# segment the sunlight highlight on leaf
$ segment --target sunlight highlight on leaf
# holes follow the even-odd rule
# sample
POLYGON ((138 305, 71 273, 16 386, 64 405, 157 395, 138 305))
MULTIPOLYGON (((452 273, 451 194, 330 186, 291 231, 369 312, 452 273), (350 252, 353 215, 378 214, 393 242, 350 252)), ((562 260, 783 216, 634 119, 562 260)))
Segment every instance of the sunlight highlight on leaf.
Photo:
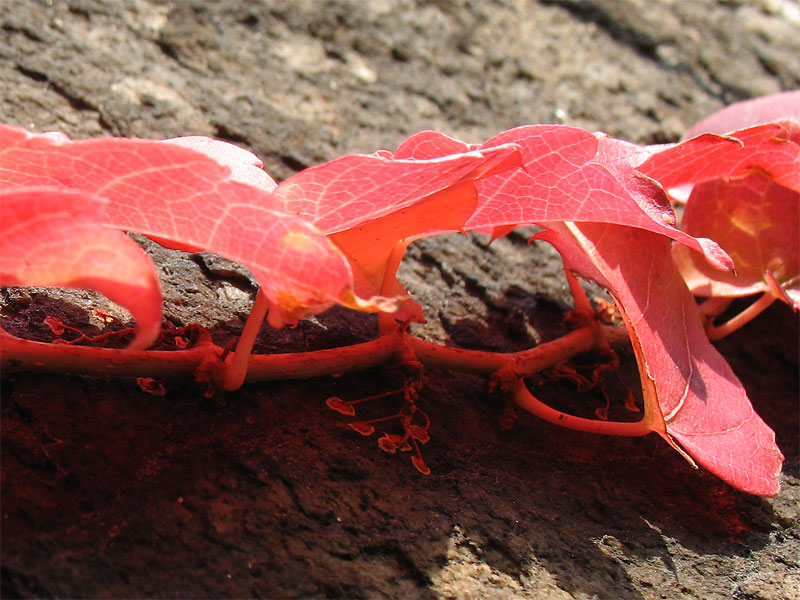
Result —
MULTIPOLYGON (((458 147, 459 152, 426 159, 414 156, 407 141, 395 154, 384 151, 369 155, 350 155, 300 172, 279 185, 275 192, 285 211, 309 218, 347 256, 354 273, 356 293, 360 296, 406 297, 407 293, 395 278, 395 272, 407 245, 415 239, 447 232, 460 231, 475 209, 477 200, 474 181, 519 166, 518 147, 514 144, 500 144, 480 150, 471 150, 458 147)), ((397 316, 404 320, 423 320, 421 307, 408 299, 397 316)))
MULTIPOLYGON (((228 166, 177 142, 108 138, 71 142, 64 136, 33 134, 19 128, 2 125, 3 148, 0 154, 0 183, 5 186, 38 185, 68 187, 107 200, 103 221, 112 227, 147 234, 171 247, 191 251, 206 249, 241 263, 250 268, 274 307, 270 319, 273 324, 292 323, 303 317, 323 311, 338 301, 363 310, 386 309, 388 303, 354 298, 352 274, 348 262, 338 249, 308 221, 285 212, 264 185, 257 187, 240 182, 228 166), (310 243, 299 245, 285 242, 303 236, 310 243)), ((220 145, 203 143, 204 151, 217 157, 220 145)), ((233 162, 242 161, 251 154, 234 154, 233 162)))

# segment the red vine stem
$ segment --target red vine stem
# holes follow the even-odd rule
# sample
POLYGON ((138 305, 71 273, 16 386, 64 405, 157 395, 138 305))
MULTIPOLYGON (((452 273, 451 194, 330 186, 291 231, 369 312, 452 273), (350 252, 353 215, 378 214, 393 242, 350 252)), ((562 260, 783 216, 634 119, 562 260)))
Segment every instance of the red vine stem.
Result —
POLYGON ((249 358, 246 363, 237 362, 236 353, 227 364, 221 361, 223 350, 212 343, 208 335, 191 349, 175 351, 134 351, 94 347, 56 345, 17 338, 0 330, 0 368, 4 371, 65 371, 79 374, 163 377, 181 372, 190 373, 208 369, 222 374, 218 381, 229 391, 245 382, 310 378, 369 369, 409 353, 424 365, 465 372, 498 376, 519 406, 551 423, 586 432, 639 437, 652 431, 648 413, 640 422, 613 422, 581 418, 558 411, 536 399, 526 387, 523 378, 597 348, 622 345, 628 342, 628 332, 622 327, 599 325, 593 322, 552 341, 516 353, 500 353, 453 348, 413 338, 403 329, 397 326, 370 342, 332 349, 308 352, 266 355, 249 355, 255 336, 251 330, 243 334, 236 351, 249 358))
POLYGON ((752 320, 772 304, 778 298, 771 293, 767 292, 734 317, 719 326, 715 326, 712 319, 706 326, 706 332, 710 340, 715 341, 723 338, 737 330, 752 320))
POLYGON ((75 346, 38 342, 15 337, 0 329, 0 368, 4 373, 18 371, 57 371, 77 374, 149 377, 160 378, 179 372, 193 372, 205 361, 219 359, 222 350, 208 339, 187 350, 168 351, 146 350, 127 350, 95 347, 75 346))
POLYGON ((627 331, 624 327, 608 326, 597 326, 593 324, 577 329, 556 340, 544 343, 530 349, 514 353, 501 353, 471 350, 449 347, 409 337, 407 342, 419 360, 428 366, 434 366, 464 372, 479 374, 492 374, 505 367, 513 365, 514 373, 521 377, 525 377, 589 351, 605 342, 612 346, 619 346, 630 341, 627 331))
POLYGON ((520 407, 540 418, 551 423, 574 430, 590 433, 621 436, 643 436, 654 432, 647 414, 640 421, 632 422, 607 421, 603 420, 582 418, 559 411, 547 405, 539 400, 530 392, 522 379, 517 378, 510 391, 513 399, 520 407))
POLYGON ((225 361, 218 376, 218 385, 222 390, 229 391, 238 389, 244 382, 247 374, 249 361, 253 347, 270 305, 269 301, 263 290, 259 289, 235 350, 225 361))
MULTIPOLYGON (((448 347, 416 339, 397 328, 372 341, 333 349, 306 352, 250 356, 245 381, 285 380, 316 377, 364 370, 390 361, 405 344, 420 361, 429 366, 480 374, 491 374, 511 364, 519 376, 527 376, 591 350, 604 340, 615 347, 628 341, 627 331, 620 327, 587 325, 553 341, 517 353, 497 353, 448 347)), ((57 345, 18 338, 0 330, 0 367, 4 372, 21 371, 58 371, 79 374, 151 377, 158 378, 182 372, 194 372, 200 365, 215 361, 219 362, 222 349, 207 340, 188 350, 166 351, 134 351, 94 347, 57 345)))
MULTIPOLYGON (((392 249, 386 264, 380 290, 380 294, 384 297, 388 298, 392 296, 393 289, 393 284, 397 281, 396 275, 403 258, 406 250, 411 240, 407 238, 398 241, 392 249)), ((393 314, 384 312, 379 312, 378 317, 379 333, 384 334, 392 330, 396 325, 393 314)))

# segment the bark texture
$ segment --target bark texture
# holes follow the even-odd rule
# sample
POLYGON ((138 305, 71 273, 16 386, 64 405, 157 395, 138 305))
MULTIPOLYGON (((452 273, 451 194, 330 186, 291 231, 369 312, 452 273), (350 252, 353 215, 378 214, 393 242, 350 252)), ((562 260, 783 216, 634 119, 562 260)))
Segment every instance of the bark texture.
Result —
MULTIPOLYGON (((798 464, 798 327, 796 315, 780 305, 719 344, 786 455, 781 494, 772 500, 747 496, 688 464, 657 438, 613 439, 565 431, 522 415, 511 431, 498 425, 504 402, 487 391, 485 379, 432 371, 419 403, 432 416, 431 439, 423 453, 433 475, 421 477, 405 455, 387 455, 324 405, 330 395, 351 399, 386 391, 401 380, 392 366, 337 378, 257 385, 209 399, 189 380, 164 381, 166 396, 147 395, 134 381, 16 373, 2 378, 2 597, 294 597, 800 599, 800 476, 798 464)), ((232 141, 255 151, 276 178, 346 153, 392 149, 417 130, 436 129, 475 143, 518 124, 561 121, 644 143, 674 141, 691 123, 731 102, 800 86, 800 9, 790 0, 681 2, 620 0, 271 1, 3 0, 0 5, 0 121, 41 130, 60 130, 75 138, 111 135, 162 138, 199 133, 232 141)), ((419 336, 472 348, 513 351, 559 335, 569 300, 556 255, 514 234, 495 243, 456 235, 422 241, 411 248, 402 270, 403 282, 427 310, 428 323, 415 329, 419 336)), ((177 324, 201 322, 223 341, 239 331, 255 291, 246 274, 210 255, 186 255, 147 244, 161 270, 169 320, 177 324)), ((91 329, 89 307, 104 303, 89 293, 7 290, 2 295, 2 325, 41 339, 51 334, 42 321, 48 315, 91 329)), ((334 310, 291 331, 263 331, 260 351, 316 349, 365 340, 376 333, 373 318, 334 310)), ((541 388, 543 398, 589 415, 604 399, 559 382, 541 388)), ((391 400, 363 409, 378 416, 392 411, 391 400)))

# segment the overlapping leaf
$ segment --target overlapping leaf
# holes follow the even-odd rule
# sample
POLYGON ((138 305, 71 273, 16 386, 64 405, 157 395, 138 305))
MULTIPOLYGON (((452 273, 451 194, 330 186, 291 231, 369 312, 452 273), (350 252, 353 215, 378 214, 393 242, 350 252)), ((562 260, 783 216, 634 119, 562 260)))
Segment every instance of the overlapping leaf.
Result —
MULTIPOLYGON (((360 294, 394 296, 404 292, 393 273, 408 243, 418 238, 448 231, 460 231, 475 209, 477 200, 474 182, 498 172, 519 166, 518 147, 511 142, 476 150, 462 149, 429 159, 410 156, 399 149, 397 153, 381 152, 371 155, 350 155, 300 172, 279 185, 275 192, 284 210, 307 218, 330 238, 348 257, 356 275, 356 289, 360 294)), ((416 303, 408 302, 405 307, 406 316, 419 320, 423 317, 416 303)))
POLYGON ((277 186, 277 182, 263 170, 263 162, 254 154, 238 146, 203 136, 186 136, 164 140, 165 142, 179 145, 204 154, 217 162, 230 168, 231 172, 230 179, 249 184, 268 192, 272 192, 277 186))
MULTIPOLYGON (((531 125, 508 130, 482 144, 478 148, 488 148, 502 144, 515 143, 521 146, 523 169, 508 170, 477 182, 479 197, 476 211, 466 224, 466 228, 476 230, 499 228, 502 233, 515 225, 557 221, 604 222, 642 228, 668 236, 700 251, 715 268, 729 269, 733 264, 714 242, 686 235, 675 227, 676 219, 667 198, 657 184, 637 171, 634 167, 648 158, 647 149, 578 128, 560 125, 531 125)), ((425 132, 413 137, 401 148, 403 152, 416 157, 432 158, 461 147, 465 150, 476 148, 435 132, 425 132)))
POLYGON ((733 104, 702 120, 690 128, 683 137, 684 141, 706 133, 725 134, 731 132, 762 124, 779 121, 789 118, 800 122, 800 90, 794 90, 765 96, 733 104))
MULTIPOLYGON (((111 139, 72 142, 60 135, 37 135, 12 127, 0 127, 0 184, 6 187, 2 206, 25 208, 10 216, 9 245, 27 246, 21 235, 44 234, 66 247, 62 261, 48 262, 48 245, 28 245, 28 255, 17 248, 1 282, 90 286, 114 298, 152 288, 151 271, 142 270, 136 279, 113 277, 127 260, 135 271, 142 267, 117 232, 98 224, 97 218, 113 228, 140 231, 183 249, 210 249, 249 266, 272 304, 271 319, 275 325, 322 310, 335 302, 374 310, 391 306, 376 297, 364 302, 355 295, 400 294, 394 271, 408 242, 418 237, 466 229, 505 231, 519 224, 538 224, 549 228, 540 237, 558 247, 567 266, 602 284, 616 297, 632 337, 642 379, 649 426, 731 484, 753 494, 774 495, 782 458, 770 430, 753 411, 740 383, 705 336, 696 306, 670 257, 670 239, 696 251, 714 268, 731 269, 732 260, 716 243, 678 230, 664 188, 690 183, 700 195, 716 180, 734 181, 741 196, 781 198, 780 189, 798 193, 797 128, 789 121, 748 128, 732 136, 706 135, 658 152, 571 127, 551 125, 517 127, 476 147, 432 131, 413 136, 393 154, 351 155, 302 172, 278 186, 260 171, 257 157, 199 137, 169 142, 111 139), (56 198, 77 213, 89 206, 87 215, 59 221, 56 198)), ((750 272, 793 273, 797 263, 777 262, 757 235, 760 258, 750 272)), ((128 302, 138 319, 150 323, 155 319, 144 307, 128 302)), ((781 210, 766 209, 768 223, 779 231, 781 210)), ((775 248, 795 238, 779 232, 775 248)), ((137 337, 137 344, 153 334, 149 328, 137 337)))
POLYGON ((636 169, 642 173, 656 180, 668 189, 688 184, 694 184, 721 179, 741 178, 758 169, 768 173, 776 183, 800 192, 800 124, 793 120, 784 120, 751 127, 723 135, 707 133, 683 142, 655 154, 636 169))
POLYGON ((701 465, 735 487, 749 493, 765 496, 777 495, 783 457, 776 445, 773 432, 754 411, 743 387, 724 359, 708 341, 695 302, 670 257, 670 243, 667 238, 645 230, 614 225, 554 223, 536 237, 552 243, 564 258, 566 266, 599 283, 613 294, 630 333, 639 368, 649 426, 674 445, 675 441, 701 465))
POLYGON ((158 336, 161 326, 162 305, 158 280, 152 263, 139 246, 122 233, 99 223, 106 202, 80 191, 48 188, 13 188, 0 191, 0 286, 24 285, 69 287, 94 289, 128 309, 136 320, 139 332, 129 348, 136 349, 148 347, 158 336))
MULTIPOLYGON (((638 360, 649 420, 648 425, 669 440, 677 440, 697 461, 736 487, 762 495, 775 494, 782 457, 774 442, 774 434, 753 411, 742 385, 706 338, 697 308, 670 257, 670 238, 702 254, 715 267, 731 267, 730 258, 711 240, 698 240, 674 228, 674 217, 662 187, 634 168, 648 158, 646 149, 572 128, 553 126, 532 126, 506 132, 486 143, 515 141, 523 147, 525 170, 503 173, 479 182, 479 209, 467 225, 482 228, 534 222, 550 230, 540 235, 560 250, 568 266, 606 287, 616 298, 630 330, 638 360)), ((449 139, 428 135, 413 148, 416 153, 434 152, 454 145, 449 139)))
POLYGON ((736 272, 721 272, 711 269, 681 246, 673 249, 675 259, 689 287, 695 295, 739 297, 762 292, 771 292, 777 285, 781 291, 775 290, 780 296, 784 296, 796 309, 800 308, 800 193, 778 184, 766 173, 757 171, 743 178, 730 181, 718 180, 694 185, 682 219, 683 229, 690 233, 712 235, 730 254, 736 265, 736 272))
POLYGON ((307 220, 284 212, 268 191, 269 181, 258 187, 244 183, 226 166, 197 151, 172 143, 144 140, 109 138, 70 142, 64 135, 35 135, 15 127, 3 126, 0 132, 3 143, 0 159, 0 183, 4 186, 40 186, 75 189, 107 200, 104 222, 115 228, 144 233, 183 250, 206 249, 240 262, 251 268, 271 303, 270 322, 277 325, 323 310, 336 302, 373 310, 385 305, 376 300, 363 301, 354 296, 351 269, 341 252, 307 220))
POLYGON ((674 249, 675 258, 690 288, 696 295, 737 297, 765 291, 800 309, 800 140, 800 92, 789 92, 733 105, 701 122, 690 131, 700 135, 654 155, 639 168, 669 188, 682 187, 691 189, 681 224, 683 230, 692 235, 712 237, 724 247, 736 262, 736 273, 714 272, 680 246, 674 249), (762 123, 765 118, 782 118, 773 123, 762 123))

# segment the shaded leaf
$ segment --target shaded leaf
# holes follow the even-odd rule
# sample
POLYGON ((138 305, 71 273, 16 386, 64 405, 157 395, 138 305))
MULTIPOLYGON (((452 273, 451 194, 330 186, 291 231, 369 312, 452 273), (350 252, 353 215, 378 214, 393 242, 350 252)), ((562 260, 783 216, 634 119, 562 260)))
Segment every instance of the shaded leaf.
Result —
POLYGON ((373 426, 365 422, 354 422, 348 424, 350 428, 354 430, 364 436, 368 436, 372 435, 375 431, 373 426))
POLYGON ((421 456, 415 455, 411 457, 412 463, 417 470, 424 475, 430 475, 431 471, 421 456))
POLYGON ((380 438, 378 440, 378 446, 384 451, 391 454, 395 454, 400 447, 405 444, 407 436, 396 434, 385 434, 380 438))
POLYGON ((800 305, 800 193, 777 184, 767 173, 755 172, 743 178, 729 181, 718 180, 695 185, 684 212, 682 226, 687 233, 712 237, 726 249, 736 264, 736 272, 721 272, 710 268, 694 254, 679 246, 673 248, 674 257, 690 289, 695 295, 738 297, 771 290, 768 274, 778 283, 797 309, 800 305))
POLYGON ((152 378, 144 378, 140 377, 135 380, 140 389, 146 393, 158 397, 166 397, 166 389, 162 383, 152 378))
POLYGON ((24 187, 0 190, 0 286, 24 285, 68 287, 93 289, 128 309, 136 321, 139 332, 129 347, 135 349, 146 348, 159 336, 162 318, 160 288, 153 265, 139 246, 122 233, 99 223, 106 202, 77 190, 24 187))
POLYGON ((327 399, 325 403, 327 407, 341 414, 349 416, 356 416, 356 411, 352 404, 345 402, 340 398, 335 396, 327 399))
POLYGON ((421 443, 424 444, 430 441, 430 436, 427 428, 417 425, 407 425, 407 430, 410 436, 421 443))

